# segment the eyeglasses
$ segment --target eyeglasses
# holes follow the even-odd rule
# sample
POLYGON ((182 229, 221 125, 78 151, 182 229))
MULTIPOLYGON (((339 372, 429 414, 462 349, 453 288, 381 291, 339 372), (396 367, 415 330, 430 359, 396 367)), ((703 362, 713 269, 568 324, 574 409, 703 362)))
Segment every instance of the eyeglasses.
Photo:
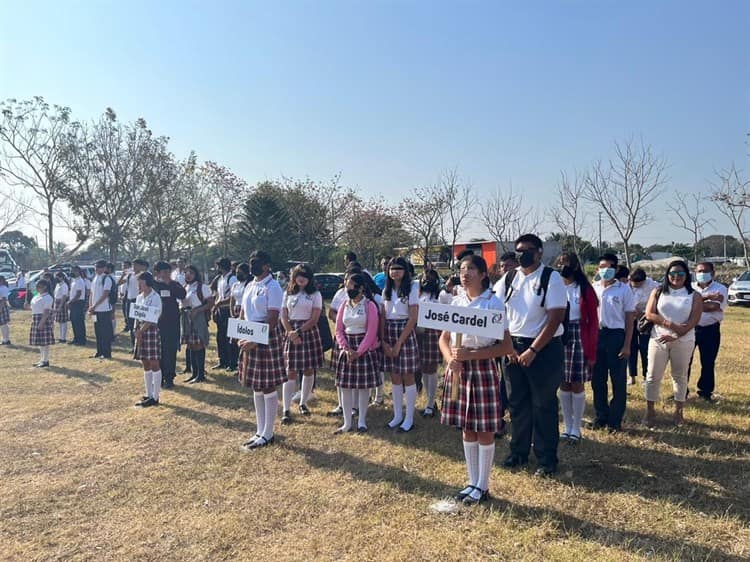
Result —
POLYGON ((682 271, 672 271, 668 272, 668 277, 672 277, 681 278, 686 276, 686 272, 682 271))

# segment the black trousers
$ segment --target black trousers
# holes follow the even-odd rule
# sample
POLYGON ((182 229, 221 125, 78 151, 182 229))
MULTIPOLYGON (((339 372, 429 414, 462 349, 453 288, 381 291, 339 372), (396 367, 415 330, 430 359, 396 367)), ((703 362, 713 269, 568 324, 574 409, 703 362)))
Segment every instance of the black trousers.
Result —
MULTIPOLYGON (((719 351, 721 338, 720 323, 717 322, 708 326, 696 326, 695 331, 695 343, 700 352, 701 372, 697 385, 699 395, 703 397, 710 398, 715 388, 715 364, 719 351)), ((688 373, 688 379, 689 381, 691 370, 693 357, 691 357, 691 363, 688 373)))
POLYGON ((73 344, 86 345, 86 324, 85 320, 86 306, 86 302, 82 300, 70 302, 70 317, 73 333, 73 344))
POLYGON ((95 333, 97 349, 97 354, 102 357, 111 358, 111 350, 113 338, 114 338, 112 320, 112 311, 108 311, 104 312, 95 312, 95 333))
POLYGON ((160 368, 162 372, 162 377, 165 382, 172 382, 176 375, 176 358, 180 343, 180 335, 178 327, 171 327, 167 329, 160 330, 161 342, 161 353, 160 368))
POLYGON ((128 330, 132 330, 132 322, 129 316, 129 301, 124 297, 121 304, 122 312, 124 317, 125 323, 125 328, 128 330))
POLYGON ((126 299, 123 304, 126 310, 126 327, 130 332, 131 348, 135 348, 135 325, 134 320, 129 317, 131 308, 136 301, 135 299, 131 300, 126 299))
POLYGON ((625 340, 625 330, 602 328, 599 331, 596 362, 592 376, 593 397, 596 419, 599 425, 606 425, 612 428, 620 428, 626 407, 627 393, 627 377, 626 372, 627 360, 618 357, 625 340), (608 382, 611 378, 612 390, 612 400, 608 402, 608 382))
MULTIPOLYGON (((526 367, 510 363, 507 358, 503 360, 502 367, 511 419, 511 435, 510 452, 524 459, 528 458, 532 443, 538 465, 555 470, 558 463, 557 451, 559 439, 557 390, 563 379, 563 347, 560 337, 555 337, 540 351, 530 366, 526 367)), ((513 347, 519 354, 526 350, 534 341, 529 338, 513 338, 513 347)))
POLYGON ((642 376, 645 380, 647 374, 648 364, 648 345, 651 334, 640 334, 637 329, 637 319, 633 327, 633 333, 631 341, 630 354, 628 361, 628 368, 629 376, 633 377, 637 377, 637 370, 638 360, 640 356, 642 376))
POLYGON ((216 339, 220 365, 227 367, 231 365, 229 340, 227 336, 228 321, 230 316, 229 309, 228 307, 222 307, 218 309, 217 318, 217 330, 216 339))

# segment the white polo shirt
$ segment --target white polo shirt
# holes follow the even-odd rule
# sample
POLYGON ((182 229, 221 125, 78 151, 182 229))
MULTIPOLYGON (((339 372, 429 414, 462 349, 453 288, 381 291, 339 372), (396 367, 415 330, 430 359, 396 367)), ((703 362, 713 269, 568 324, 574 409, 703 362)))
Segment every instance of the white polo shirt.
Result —
MULTIPOLYGON (((505 304, 509 333, 515 337, 536 338, 542 331, 548 322, 548 311, 567 308, 567 292, 562 278, 556 270, 551 273, 544 307, 540 306, 545 293, 537 294, 541 280, 541 276, 544 266, 540 264, 538 268, 529 275, 524 274, 521 268, 517 268, 512 284, 512 292, 509 300, 505 303, 505 275, 492 287, 495 293, 505 304)), ((554 334, 555 337, 563 334, 564 328, 561 322, 554 334)))
POLYGON ((569 313, 569 321, 580 321, 581 315, 580 305, 581 301, 581 295, 580 286, 575 282, 572 283, 566 286, 566 290, 568 302, 570 306, 569 313))
POLYGON ((331 301, 330 306, 330 310, 337 312, 340 307, 347 299, 347 295, 346 288, 342 287, 343 288, 338 289, 331 301))
POLYGON ((304 290, 292 295, 285 293, 283 300, 283 307, 287 310, 289 320, 295 320, 306 321, 310 319, 314 309, 318 310, 322 309, 322 296, 320 292, 316 291, 312 294, 307 294, 304 290))
POLYGON ((180 271, 179 269, 174 269, 170 274, 170 278, 174 281, 178 282, 180 285, 184 286, 186 283, 184 271, 180 271))
POLYGON ((724 311, 728 303, 728 289, 722 284, 714 280, 704 289, 700 287, 696 281, 692 285, 694 290, 703 296, 713 293, 719 293, 723 295, 719 310, 710 312, 702 312, 701 317, 698 323, 698 326, 704 327, 723 321, 724 315, 724 311))
POLYGON ((125 298, 129 300, 133 300, 137 299, 139 293, 138 286, 138 282, 136 278, 136 274, 134 271, 130 271, 127 276, 124 284, 125 288, 125 298))
POLYGON ((267 322, 269 311, 273 310, 280 311, 283 305, 283 292, 279 284, 271 275, 268 275, 260 281, 254 280, 247 285, 243 294, 242 303, 242 309, 246 320, 258 322, 267 322))
MULTIPOLYGON (((92 305, 100 299, 105 291, 111 291, 115 290, 113 282, 110 276, 106 274, 96 275, 91 283, 91 303, 92 305)), ((109 298, 105 298, 94 310, 96 312, 106 312, 112 310, 109 300, 109 298)))
POLYGON ((54 292, 54 299, 57 301, 65 297, 66 299, 69 295, 69 291, 68 286, 64 281, 61 281, 56 284, 54 292))
POLYGON ((361 299, 359 303, 355 304, 347 298, 343 304, 344 310, 342 320, 346 334, 354 335, 365 334, 367 327, 367 313, 366 309, 368 298, 361 299))
POLYGON ((625 315, 630 312, 635 312, 634 298, 632 290, 628 285, 616 280, 612 285, 605 286, 599 281, 593 285, 599 299, 599 327, 611 329, 625 329, 625 315))
POLYGON ((631 291, 633 291, 635 311, 642 314, 646 309, 647 303, 651 294, 654 289, 660 287, 659 283, 647 276, 643 283, 640 287, 633 287, 631 284, 631 291))
MULTIPOLYGON (((186 295, 182 302, 182 308, 197 308, 203 305, 203 304, 198 293, 198 283, 195 281, 186 287, 186 295)), ((201 289, 201 294, 204 301, 208 298, 213 296, 210 287, 206 284, 202 284, 201 289)))
MULTIPOLYGON (((490 309, 505 312, 505 305, 489 288, 473 300, 465 293, 455 296, 452 300, 451 305, 470 308, 485 309, 490 309)), ((462 346, 467 348, 476 349, 490 346, 495 344, 504 334, 507 328, 507 318, 504 313, 502 326, 498 326, 498 338, 496 339, 467 334, 462 335, 462 346)), ((451 332, 451 341, 452 345, 456 345, 456 334, 451 332)))
POLYGON ((45 311, 53 308, 53 299, 48 293, 42 294, 44 295, 39 294, 32 298, 31 303, 31 309, 32 315, 43 314, 45 311))
POLYGON ((392 300, 387 300, 385 293, 382 295, 383 299, 382 304, 385 314, 386 320, 404 320, 409 318, 409 306, 418 306, 419 302, 419 290, 412 284, 410 287, 409 295, 405 297, 399 297, 394 286, 391 296, 392 300))
POLYGON ((143 293, 139 293, 136 298, 135 304, 142 306, 146 306, 158 309, 159 316, 161 316, 162 308, 162 301, 160 295, 156 291, 152 289, 148 295, 144 295, 143 293))
POLYGON ((217 287, 218 300, 223 300, 229 298, 231 294, 231 290, 232 286, 237 280, 235 276, 230 272, 220 277, 218 282, 217 287))
POLYGON ((71 288, 70 292, 71 298, 71 302, 74 302, 82 300, 85 298, 86 287, 86 283, 80 276, 71 280, 71 288), (78 292, 79 297, 76 300, 75 297, 78 292))

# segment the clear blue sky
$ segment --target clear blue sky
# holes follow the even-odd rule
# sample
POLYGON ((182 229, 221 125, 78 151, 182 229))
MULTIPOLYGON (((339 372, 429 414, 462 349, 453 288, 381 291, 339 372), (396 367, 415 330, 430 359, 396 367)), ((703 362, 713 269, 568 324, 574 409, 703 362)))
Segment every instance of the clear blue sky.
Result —
MULTIPOLYGON (((457 167, 484 196, 511 181, 533 202, 548 204, 561 169, 583 169, 596 157, 608 156, 613 140, 640 134, 671 162, 669 191, 704 192, 714 170, 733 161, 750 172, 746 134, 750 131, 750 1, 631 1, 481 2, 312 0, 275 2, 101 1, 0 1, 0 98, 42 95, 50 102, 71 106, 76 119, 94 118, 110 105, 124 121, 143 116, 156 133, 168 135, 178 157, 196 149, 199 157, 224 163, 251 183, 282 175, 325 179, 342 170, 344 182, 369 195, 379 194, 396 202, 407 189, 435 181, 443 169, 457 167)), ((633 241, 647 243, 687 240, 689 235, 672 228, 660 202, 657 223, 636 234, 633 241)), ((715 231, 731 233, 729 225, 719 219, 715 231)))

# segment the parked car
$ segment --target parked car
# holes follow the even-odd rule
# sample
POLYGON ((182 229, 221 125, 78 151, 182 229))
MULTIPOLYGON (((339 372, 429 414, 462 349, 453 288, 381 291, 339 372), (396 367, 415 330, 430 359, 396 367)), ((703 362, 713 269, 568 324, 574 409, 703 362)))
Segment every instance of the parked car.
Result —
POLYGON ((314 277, 316 288, 320 291, 323 298, 329 299, 333 297, 338 289, 343 283, 343 276, 341 275, 329 273, 316 273, 314 277))
POLYGON ((26 289, 11 288, 9 292, 8 301, 11 307, 17 309, 23 309, 25 301, 26 293, 26 289))
POLYGON ((735 278, 728 288, 728 305, 739 305, 741 304, 750 305, 750 270, 744 272, 739 276, 735 278))

